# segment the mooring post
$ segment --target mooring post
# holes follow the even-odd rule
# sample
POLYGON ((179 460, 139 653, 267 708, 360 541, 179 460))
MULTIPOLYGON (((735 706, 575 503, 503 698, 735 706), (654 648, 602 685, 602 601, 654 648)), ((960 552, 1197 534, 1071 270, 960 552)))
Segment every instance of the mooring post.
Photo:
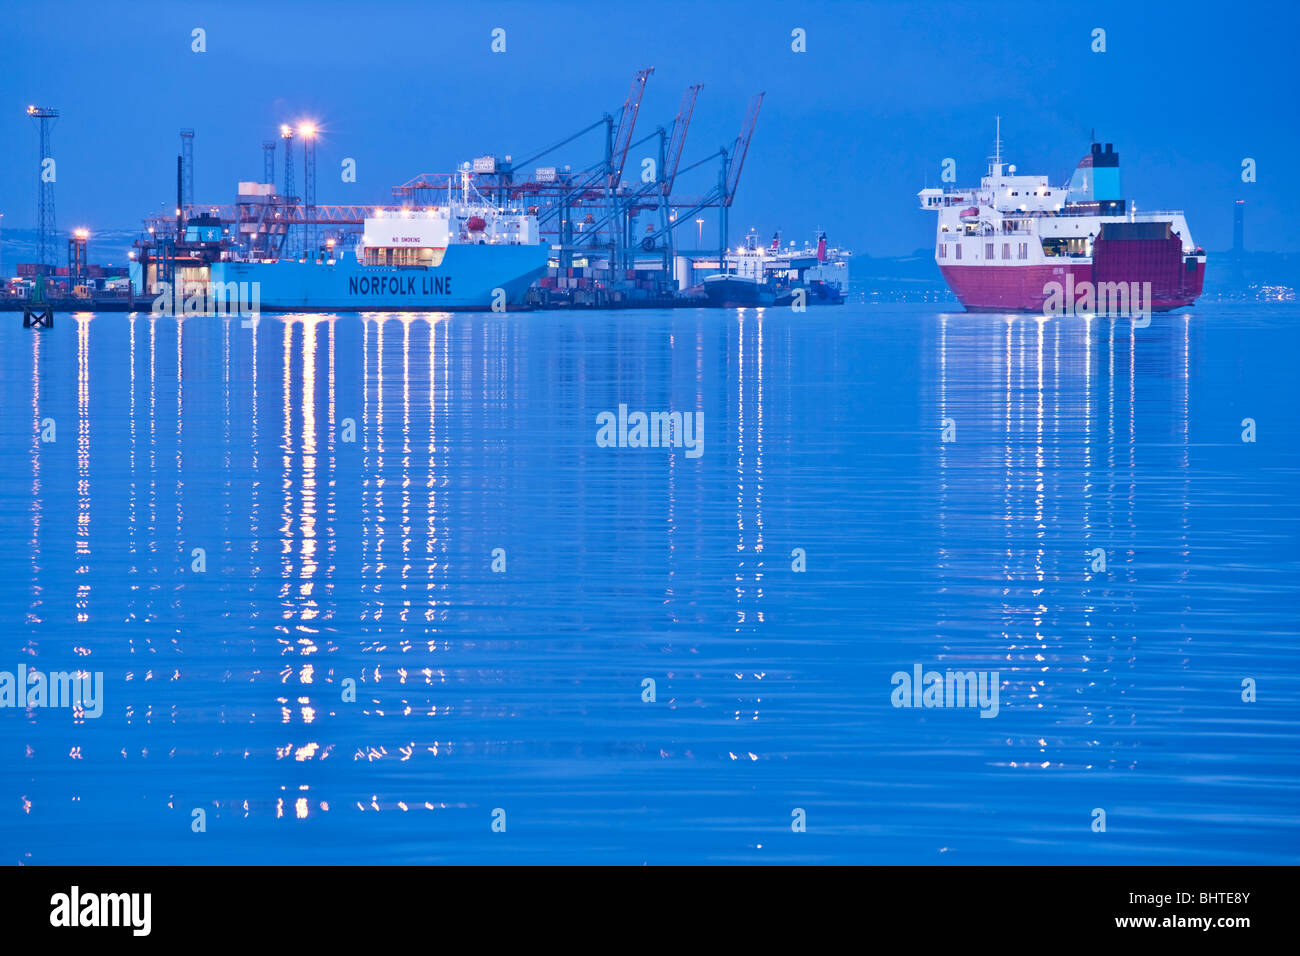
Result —
POLYGON ((52 328, 54 323, 53 307, 45 299, 44 291, 46 278, 42 272, 37 274, 33 297, 23 304, 23 328, 52 328))

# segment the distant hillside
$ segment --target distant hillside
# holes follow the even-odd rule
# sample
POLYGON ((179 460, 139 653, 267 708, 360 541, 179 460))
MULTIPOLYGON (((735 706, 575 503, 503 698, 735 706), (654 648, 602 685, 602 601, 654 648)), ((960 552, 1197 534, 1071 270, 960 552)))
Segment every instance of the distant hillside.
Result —
POLYGON ((1300 288, 1300 254, 1292 253, 1247 252, 1236 258, 1232 252, 1208 253, 1204 293, 1206 297, 1239 300, 1294 300, 1300 288))
MULTIPOLYGON (((88 243, 88 261, 95 264, 121 266, 126 264, 132 243, 139 234, 140 229, 124 230, 120 229, 92 233, 88 243)), ((36 258, 37 234, 35 229, 14 229, 6 226, 0 234, 0 274, 11 276, 15 274, 17 264, 34 262, 36 258)), ((55 247, 55 264, 61 266, 67 265, 67 247, 68 233, 61 231, 55 247)))

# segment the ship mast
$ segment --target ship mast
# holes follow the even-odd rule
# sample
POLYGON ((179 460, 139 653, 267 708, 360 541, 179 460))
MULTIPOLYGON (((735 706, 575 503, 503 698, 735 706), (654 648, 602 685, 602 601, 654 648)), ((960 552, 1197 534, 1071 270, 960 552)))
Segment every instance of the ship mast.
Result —
POLYGON ((993 159, 993 166, 990 171, 993 176, 1000 177, 1002 174, 1001 149, 1002 143, 1000 136, 1000 115, 995 117, 996 122, 995 133, 995 153, 993 159))

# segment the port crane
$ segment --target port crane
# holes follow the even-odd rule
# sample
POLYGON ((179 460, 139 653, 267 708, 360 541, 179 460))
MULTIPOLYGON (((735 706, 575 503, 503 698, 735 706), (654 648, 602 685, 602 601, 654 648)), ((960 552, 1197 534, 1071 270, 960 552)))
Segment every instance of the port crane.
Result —
POLYGON ((662 127, 638 142, 643 143, 655 138, 659 139, 659 156, 654 180, 619 194, 601 218, 595 220, 578 240, 599 236, 604 228, 616 222, 620 233, 621 242, 617 245, 625 252, 624 260, 616 263, 614 268, 627 269, 634 249, 635 218, 643 211, 659 211, 660 227, 658 234, 647 235, 641 242, 641 248, 648 253, 657 247, 656 238, 663 235, 665 241, 658 245, 664 257, 665 272, 671 267, 671 234, 667 228, 671 217, 668 204, 694 108, 702 84, 695 84, 687 88, 669 133, 662 127))
MULTIPOLYGON (((547 208, 538 210, 539 229, 545 229, 550 222, 558 218, 561 252, 560 268, 567 268, 574 245, 572 206, 588 199, 599 199, 606 206, 612 206, 619 189, 647 81, 654 71, 653 66, 637 71, 621 111, 616 134, 612 117, 608 113, 601 119, 606 128, 606 149, 604 162, 595 164, 580 173, 575 180, 562 183, 558 201, 547 208)), ((626 256, 625 236, 620 234, 615 239, 613 253, 616 260, 623 260, 626 256)), ((563 144, 558 144, 540 155, 545 155, 563 144)))
MULTIPOLYGON (((607 112, 594 122, 516 163, 509 154, 503 159, 484 157, 484 168, 476 172, 479 192, 503 208, 524 205, 537 216, 540 232, 554 236, 562 269, 568 269, 575 244, 594 234, 586 227, 595 222, 594 211, 575 229, 573 210, 575 206, 597 210, 614 207, 630 149, 646 140, 632 141, 647 82, 654 72, 653 66, 635 71, 625 100, 616 115, 607 112), (574 173, 569 167, 545 171, 549 174, 543 179, 539 169, 532 179, 517 180, 515 173, 603 127, 605 148, 600 159, 574 173)), ((393 197, 399 208, 436 204, 439 193, 447 188, 449 175, 424 173, 393 189, 393 197)), ((624 259, 623 244, 616 235, 610 245, 616 257, 624 259)))
POLYGON ((657 180, 615 197, 598 219, 592 214, 579 238, 566 241, 565 248, 596 247, 606 227, 617 224, 614 268, 625 268, 632 248, 631 235, 634 221, 639 212, 658 209, 660 215, 660 229, 641 240, 642 251, 663 250, 666 267, 672 262, 673 232, 705 208, 719 209, 719 262, 727 250, 729 210, 734 200, 765 93, 757 93, 749 103, 741 129, 733 143, 683 167, 680 161, 700 85, 688 87, 674 122, 671 135, 664 141, 662 128, 653 135, 661 135, 661 161, 657 180), (689 199, 674 199, 672 195, 677 177, 716 159, 720 161, 717 185, 701 197, 689 199))
POLYGON ((722 146, 715 152, 691 164, 682 171, 686 172, 714 159, 720 159, 718 184, 701 198, 668 203, 678 212, 666 228, 671 231, 704 209, 716 207, 719 211, 719 265, 721 269, 728 242, 728 226, 729 210, 734 200, 744 162, 748 152, 765 92, 760 92, 751 98, 741 130, 730 149, 722 146))

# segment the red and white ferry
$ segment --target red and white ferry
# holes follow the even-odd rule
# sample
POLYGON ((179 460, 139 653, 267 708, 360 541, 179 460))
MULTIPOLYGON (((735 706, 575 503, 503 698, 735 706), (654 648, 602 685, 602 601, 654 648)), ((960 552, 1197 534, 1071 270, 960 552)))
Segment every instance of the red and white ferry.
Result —
POLYGON ((973 311, 1041 311, 1053 285, 1076 288, 1087 281, 1095 288, 1104 283, 1150 283, 1148 309, 1160 312, 1192 304, 1201 293, 1206 260, 1205 251, 1194 244, 1182 211, 1142 211, 1122 197, 1118 155, 1110 144, 1093 143, 1066 186, 1052 186, 1047 177, 1017 175, 1015 165, 1003 165, 1000 140, 979 189, 923 189, 918 194, 922 208, 937 212, 936 261, 945 280, 966 309, 973 311))

